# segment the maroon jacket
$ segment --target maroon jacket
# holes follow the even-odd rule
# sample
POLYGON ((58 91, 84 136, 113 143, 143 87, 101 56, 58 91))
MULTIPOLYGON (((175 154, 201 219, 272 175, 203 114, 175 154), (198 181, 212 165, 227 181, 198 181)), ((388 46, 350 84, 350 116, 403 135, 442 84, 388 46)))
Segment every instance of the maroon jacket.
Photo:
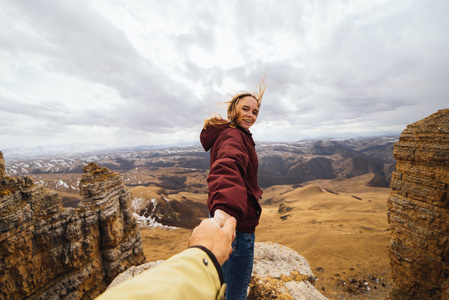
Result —
POLYGON ((227 124, 217 126, 210 126, 206 129, 202 130, 200 137, 201 142, 205 151, 211 150, 210 155, 210 171, 207 180, 209 188, 208 205, 212 217, 216 209, 221 209, 237 219, 237 230, 246 233, 253 233, 258 224, 262 209, 259 203, 262 191, 258 186, 257 181, 258 160, 255 150, 255 145, 251 133, 237 126, 237 128, 232 128, 227 124))

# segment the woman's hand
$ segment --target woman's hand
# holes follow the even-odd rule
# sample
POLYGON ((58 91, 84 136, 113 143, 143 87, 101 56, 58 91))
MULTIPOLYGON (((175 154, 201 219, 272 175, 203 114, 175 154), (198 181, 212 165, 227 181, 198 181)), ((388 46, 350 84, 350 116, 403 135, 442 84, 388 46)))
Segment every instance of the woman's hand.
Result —
POLYGON ((214 220, 216 221, 220 228, 223 227, 227 220, 228 219, 232 216, 222 210, 218 209, 214 211, 214 220))

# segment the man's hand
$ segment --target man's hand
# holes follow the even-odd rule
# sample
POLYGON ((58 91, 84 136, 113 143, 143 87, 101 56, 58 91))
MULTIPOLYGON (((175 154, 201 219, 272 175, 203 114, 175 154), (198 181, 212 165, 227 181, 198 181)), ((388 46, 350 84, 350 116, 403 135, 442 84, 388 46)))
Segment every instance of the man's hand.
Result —
POLYGON ((235 217, 229 217, 221 228, 214 219, 209 218, 202 221, 193 231, 189 241, 189 246, 200 245, 205 247, 211 251, 215 256, 220 264, 221 265, 227 260, 232 252, 232 242, 235 236, 236 222, 235 217))

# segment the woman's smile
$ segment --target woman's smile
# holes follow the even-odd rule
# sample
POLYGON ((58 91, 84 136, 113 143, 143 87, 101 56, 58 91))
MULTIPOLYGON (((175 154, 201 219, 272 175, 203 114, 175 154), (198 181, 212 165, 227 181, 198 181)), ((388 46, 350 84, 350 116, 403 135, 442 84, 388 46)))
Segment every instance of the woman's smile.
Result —
POLYGON ((256 122, 259 111, 259 108, 257 100, 250 96, 246 96, 241 99, 239 105, 240 106, 239 117, 240 121, 238 123, 239 126, 247 130, 256 122))

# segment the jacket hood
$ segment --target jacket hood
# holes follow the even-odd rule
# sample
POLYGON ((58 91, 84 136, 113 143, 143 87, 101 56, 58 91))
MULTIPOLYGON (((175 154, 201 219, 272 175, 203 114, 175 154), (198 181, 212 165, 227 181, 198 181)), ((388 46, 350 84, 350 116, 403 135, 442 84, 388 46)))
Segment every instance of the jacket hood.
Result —
POLYGON ((222 131, 228 128, 229 128, 229 124, 223 124, 221 125, 215 126, 211 125, 201 131, 200 137, 200 141, 203 147, 206 152, 209 151, 222 131))
MULTIPOLYGON (((216 126, 211 125, 201 131, 200 137, 200 141, 203 147, 206 152, 210 150, 218 137, 219 137, 220 133, 229 128, 230 128, 229 123, 225 124, 224 124, 216 126)), ((236 128, 240 130, 250 137, 251 138, 251 142, 254 144, 251 133, 237 126, 236 128)))

